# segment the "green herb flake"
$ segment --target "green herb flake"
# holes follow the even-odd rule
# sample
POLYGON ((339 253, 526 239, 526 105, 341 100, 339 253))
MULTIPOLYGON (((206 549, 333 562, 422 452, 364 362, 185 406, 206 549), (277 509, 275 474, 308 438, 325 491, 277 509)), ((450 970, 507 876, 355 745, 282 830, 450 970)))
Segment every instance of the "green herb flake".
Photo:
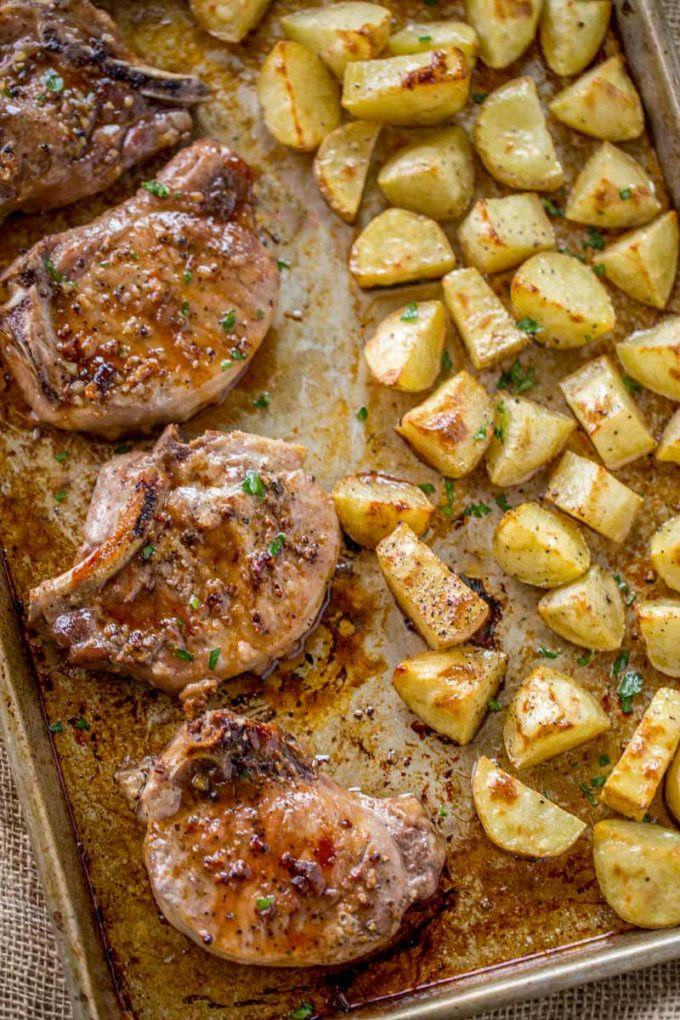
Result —
POLYGON ((558 218, 565 218, 565 211, 556 205, 548 198, 543 198, 542 200, 544 208, 549 215, 558 218))
POLYGON ((54 494, 54 498, 57 503, 61 503, 65 501, 67 497, 67 492, 64 490, 60 490, 54 494))
MULTIPOLYGON (((509 369, 501 373, 497 385, 499 390, 509 391, 516 394, 520 394, 532 389, 537 384, 536 375, 536 369, 532 366, 524 367, 519 359, 515 359, 509 369)), ((504 413, 505 409, 503 405, 497 405, 497 409, 500 413, 504 413)), ((535 320, 526 320, 532 322, 535 320)))
POLYGON ((65 275, 58 271, 53 261, 48 258, 45 262, 45 267, 49 275, 53 281, 61 285, 69 283, 69 278, 65 275))
POLYGON ((192 594, 189 600, 189 606, 194 610, 198 610, 201 604, 200 600, 196 594, 192 594))
POLYGON ((408 304, 400 317, 401 321, 408 322, 412 322, 418 319, 419 312, 417 303, 415 301, 408 304))
POLYGON ((644 679, 641 673, 631 670, 623 674, 619 687, 618 692, 621 709, 624 714, 631 714, 633 707, 633 698, 643 690, 644 684, 644 679))
POLYGON ((606 269, 604 264, 597 264, 592 267, 593 272, 599 277, 603 277, 606 273, 606 269))
POLYGON ((191 270, 185 269, 182 275, 182 280, 185 285, 187 285, 191 283, 193 279, 193 274, 191 270))
POLYGON ((444 349, 441 360, 441 370, 446 373, 450 373, 453 367, 453 364, 447 349, 444 349))
POLYGON ((357 419, 361 422, 365 422, 368 417, 368 411, 367 406, 363 405, 357 410, 356 415, 357 419))
POLYGON ((590 779, 590 786, 594 789, 600 789, 605 785, 607 776, 595 776, 590 779))
POLYGON ((422 483, 417 486, 424 494, 429 495, 433 494, 436 490, 435 486, 431 483, 422 483))
POLYGON ((264 897, 258 897, 255 902, 255 906, 258 913, 262 913, 269 910, 275 903, 275 895, 269 895, 264 897))
POLYGON ((632 393, 636 393, 640 392, 642 388, 640 383, 627 374, 623 374, 623 380, 624 384, 628 390, 632 393))
POLYGON ((502 710, 502 706, 499 700, 495 698, 489 698, 487 702, 487 706, 490 711, 494 712, 498 712, 502 710))
POLYGON ((560 653, 553 651, 542 646, 537 649, 538 656, 544 658, 553 660, 559 657, 560 653))
POLYGON ((190 308, 188 300, 183 300, 181 307, 181 313, 183 317, 188 317, 190 308))
POLYGON ((265 409, 269 407, 271 399, 269 393, 265 391, 252 401, 254 407, 258 409, 265 409))
POLYGON ((117 455, 123 455, 129 453, 133 448, 131 443, 124 443, 116 446, 113 452, 117 455))
POLYGON ((526 316, 517 321, 517 327, 522 331, 532 336, 542 333, 544 331, 544 327, 531 317, 526 316))
POLYGON ((157 548, 151 542, 142 548, 141 553, 143 560, 147 561, 152 558, 157 548))
POLYGON ((438 812, 438 816, 441 818, 447 817, 449 813, 448 805, 441 805, 438 812))
POLYGON ((58 452, 54 455, 54 458, 58 463, 63 464, 67 460, 69 455, 67 451, 63 450, 58 452))
POLYGON ((482 502, 474 504, 469 504, 464 508, 463 515, 464 516, 479 518, 483 518, 492 512, 492 508, 482 502))
POLYGON ((220 648, 213 648, 209 654, 208 663, 208 667, 210 671, 214 671, 220 658, 221 650, 220 648))
POLYGON ((264 499, 266 495, 266 490, 261 478, 255 470, 249 469, 246 473, 245 477, 242 483, 242 489, 246 494, 264 499))
POLYGON ((56 71, 51 70, 47 72, 44 80, 45 86, 50 92, 59 93, 63 91, 64 87, 64 80, 56 71))
POLYGON ((651 823, 655 820, 654 819, 651 813, 647 812, 643 817, 642 821, 645 823, 651 823))
POLYGON ((493 430, 493 436, 497 439, 500 444, 504 444, 504 430, 502 426, 495 426, 493 430))
POLYGON ((176 658, 184 662, 192 662, 194 659, 194 655, 184 648, 180 647, 175 647, 173 653, 176 658))
POLYGON ((441 508, 441 512, 448 517, 452 517, 453 513, 454 497, 454 482, 448 478, 444 478, 444 484, 446 499, 446 504, 441 508))
POLYGON ((170 196, 170 190, 168 186, 163 183, 156 180, 142 181, 142 187, 147 191, 157 197, 165 199, 170 196))
POLYGON ((273 557, 279 556, 285 544, 286 536, 284 532, 279 532, 272 541, 269 546, 269 554, 273 557))
POLYGON ((603 754, 599 756, 598 762, 601 767, 607 767, 610 763, 610 758, 607 753, 603 753, 603 754))
POLYGON ((88 721, 83 717, 79 717, 74 724, 74 728, 82 731, 86 731, 90 729, 90 725, 88 721))
POLYGON ((236 323, 237 319, 236 313, 233 308, 225 313, 219 321, 221 328, 226 332, 232 330, 236 323))
POLYGON ((220 366, 222 371, 226 371, 230 368, 232 367, 233 363, 232 361, 226 359, 221 362, 221 366, 220 366))
POLYGON ((579 789, 582 794, 586 799, 591 806, 592 807, 597 807, 598 803, 589 786, 583 783, 579 785, 579 789))
POLYGON ((103 260, 99 262, 99 265, 104 268, 106 268, 110 266, 110 260, 103 260))
POLYGON ((238 348, 231 348, 229 352, 232 361, 243 361, 247 359, 247 355, 242 351, 238 348))
POLYGON ((430 35, 422 35, 417 38, 420 43, 424 43, 432 41, 432 36, 430 35))
POLYGON ((134 251, 130 251, 132 252, 129 252, 129 258, 134 261, 136 262, 140 261, 140 257, 139 254, 134 251))
POLYGON ((276 263, 279 271, 285 270, 291 268, 291 263, 284 259, 279 258, 276 263))
POLYGON ((292 1020, 309 1020, 309 1018, 313 1016, 314 1010, 313 1006, 309 1003, 303 1000, 298 1008, 290 1013, 289 1016, 292 1020))
POLYGON ((630 658, 630 651, 624 648, 617 656, 612 666, 612 677, 617 678, 622 671, 628 666, 630 658))
POLYGON ((63 724, 60 720, 49 725, 49 731, 53 734, 57 734, 63 732, 64 728, 63 724))
POLYGON ((604 237, 598 229, 588 225, 587 230, 588 237, 581 245, 583 249, 591 249, 599 251, 604 250, 605 246, 605 241, 604 237))
POLYGON ((473 100, 475 104, 479 105, 483 104, 489 94, 485 92, 478 92, 473 95, 473 100))
POLYGON ((577 664, 581 666, 588 666, 592 661, 595 654, 594 650, 590 650, 587 654, 583 654, 577 658, 577 664))
POLYGON ((495 501, 498 507, 504 512, 510 511, 510 505, 505 494, 502 493, 495 496, 495 501))
POLYGON ((623 201, 627 201, 631 198, 633 194, 633 189, 630 187, 628 187, 623 189, 619 192, 619 196, 623 201))
POLYGON ((480 441, 484 440, 487 436, 487 430, 486 426, 481 426, 478 430, 473 437, 474 441, 480 441))
POLYGON ((630 606, 636 601, 637 595, 636 593, 632 591, 629 585, 619 573, 613 575, 618 588, 621 591, 625 605, 630 606))

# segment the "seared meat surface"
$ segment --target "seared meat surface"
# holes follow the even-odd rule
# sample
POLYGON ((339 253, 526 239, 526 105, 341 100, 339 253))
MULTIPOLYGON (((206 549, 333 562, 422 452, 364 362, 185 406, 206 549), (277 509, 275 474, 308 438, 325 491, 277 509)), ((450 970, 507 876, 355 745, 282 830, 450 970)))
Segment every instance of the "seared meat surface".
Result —
POLYGON ((84 545, 72 570, 43 583, 30 594, 29 621, 66 649, 72 664, 133 676, 174 694, 209 677, 220 681, 245 671, 263 672, 278 659, 290 654, 318 619, 339 554, 339 527, 332 501, 303 470, 303 448, 241 432, 208 432, 188 443, 180 441, 175 427, 168 427, 150 453, 137 452, 111 459, 100 472, 85 528, 84 545))
POLYGON ((185 139, 191 130, 192 120, 185 107, 204 99, 209 92, 196 78, 173 74, 134 63, 134 56, 127 51, 112 19, 86 0, 5 0, 0 7, 0 220, 14 209, 34 211, 62 206, 107 188, 124 170, 185 139))
POLYGON ((222 397, 248 365, 270 326, 278 292, 278 270, 253 231, 250 170, 240 159, 220 144, 204 139, 178 153, 152 183, 147 181, 133 197, 88 225, 42 240, 10 267, 4 278, 11 296, 0 312, 0 333, 5 359, 37 417, 62 428, 93 431, 114 438, 125 432, 172 421, 183 421, 222 397))
POLYGON ((349 962, 387 945, 395 938, 407 907, 434 894, 444 862, 444 845, 415 796, 379 799, 349 792, 319 771, 290 736, 280 729, 218 709, 184 725, 151 769, 141 794, 140 811, 147 822, 144 858, 157 904, 170 923, 212 953, 240 963, 292 967, 349 962))

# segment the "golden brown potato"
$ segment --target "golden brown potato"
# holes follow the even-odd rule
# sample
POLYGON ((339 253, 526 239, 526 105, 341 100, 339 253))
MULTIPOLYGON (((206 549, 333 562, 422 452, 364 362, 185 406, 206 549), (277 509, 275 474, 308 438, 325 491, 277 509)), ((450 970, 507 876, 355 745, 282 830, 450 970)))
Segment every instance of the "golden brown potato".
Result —
POLYGON ((508 66, 521 56, 534 39, 541 10, 541 0, 524 0, 520 3, 494 0, 466 0, 466 9, 467 15, 479 38, 479 50, 481 58, 487 66, 500 69, 508 66))
POLYGON ((490 439, 493 415, 490 398, 484 387, 467 372, 463 371, 445 382, 424 402, 406 413, 396 430, 426 462, 450 478, 460 478, 472 471, 482 458, 490 439))
POLYGON ((569 850, 587 827, 581 820, 565 811, 540 794, 511 776, 486 757, 480 757, 475 764, 472 777, 473 800, 477 814, 487 836, 495 845, 517 856, 536 858, 557 857, 569 850))
POLYGON ((388 286, 424 278, 428 279, 441 277, 455 266, 456 260, 446 235, 435 221, 406 210, 392 208, 384 211, 371 221, 355 241, 351 249, 349 265, 350 271, 361 287, 388 286))
POLYGON ((666 776, 665 789, 665 796, 666 802, 676 821, 680 821, 680 754, 676 754, 666 776))
POLYGON ((566 583, 579 577, 587 570, 590 563, 590 551, 578 527, 569 519, 544 508, 538 503, 526 502, 505 513, 495 529, 492 548, 494 556, 504 571, 524 583, 546 588, 566 583))
POLYGON ((627 923, 650 929, 672 927, 680 923, 680 836, 677 832, 654 825, 617 819, 607 819, 596 824, 593 833, 594 866, 600 889, 609 906, 627 923))
POLYGON ((446 331, 446 318, 443 304, 439 301, 412 302, 387 316, 378 326, 375 333, 364 347, 364 357, 373 376, 379 383, 407 392, 417 392, 430 387, 434 382, 440 370, 446 331))
POLYGON ((462 51, 472 69, 475 65, 478 52, 478 38, 474 29, 464 22, 453 20, 442 20, 423 23, 409 22, 405 27, 389 38, 388 49, 394 55, 404 55, 436 49, 455 47, 462 51))
POLYGON ((625 631, 625 609, 619 588, 613 576, 597 564, 593 564, 586 574, 571 583, 548 592, 538 603, 538 613, 547 625, 562 638, 582 647, 599 651, 612 651, 621 647, 625 631))
POLYGON ((679 237, 677 212, 671 210, 646 226, 625 234, 608 246, 599 258, 599 263, 604 266, 607 279, 629 295, 642 303, 661 309, 666 308, 674 283, 677 269, 679 237))
POLYGON ((680 464, 680 408, 670 419, 666 425, 660 442, 655 453, 656 459, 660 461, 680 464))
POLYGON ((645 644, 647 657, 652 665, 661 672, 672 677, 680 677, 680 599, 667 597, 637 603, 636 614, 641 635, 645 644))
POLYGON ((548 346, 562 349, 579 347, 611 331, 616 321, 613 305, 606 289, 590 269, 572 256, 557 252, 543 252, 532 257, 518 269, 512 281, 511 294, 515 314, 520 323, 525 323, 536 340, 548 346))
POLYGON ((518 329, 513 319, 489 285, 476 268, 462 268, 449 273, 442 281, 445 301, 474 366, 478 370, 489 367, 509 356, 519 353, 529 341, 528 335, 518 329))
POLYGON ((552 411, 533 401, 522 397, 504 397, 495 404, 495 417, 493 434, 486 455, 488 475, 493 484, 500 486, 518 485, 527 480, 559 454, 576 428, 576 422, 566 415, 552 411))
POLYGON ((332 210, 347 222, 354 222, 360 205, 374 147, 381 127, 368 122, 354 121, 340 126, 325 137, 318 150, 314 162, 314 173, 320 192, 332 210))
POLYGON ((464 130, 459 127, 449 127, 432 132, 417 142, 401 149, 385 164, 378 176, 378 184, 391 204, 437 219, 450 219, 462 215, 472 199, 474 188, 474 167, 470 146, 464 130))
POLYGON ((527 76, 506 82, 489 95, 482 104, 473 132, 473 140, 482 161, 491 175, 501 183, 519 190, 555 191, 563 185, 563 169, 557 157, 540 102, 534 81, 527 76))
POLYGON ((393 677, 393 684, 397 692, 411 710, 431 728, 463 745, 471 741, 480 727, 486 713, 489 699, 495 696, 505 673, 507 658, 503 653, 470 646, 460 646, 445 652, 425 652, 403 661, 396 667, 393 677))
POLYGON ((612 7, 611 0, 544 0, 539 30, 542 49, 548 66, 559 76, 569 76, 577 74, 588 66, 596 55, 606 35, 612 7))
POLYGON ((655 448, 656 442, 644 421, 638 407, 620 376, 607 356, 602 356, 587 363, 575 372, 563 379, 559 385, 569 406, 593 444, 607 468, 616 469, 648 453, 655 448))
POLYGON ((368 60, 379 55, 385 47, 389 38, 391 15, 390 10, 377 4, 352 0, 337 1, 326 6, 307 8, 281 17, 280 24, 287 36, 319 56, 330 68, 341 81, 348 62, 368 60))
POLYGON ((680 591, 680 516, 675 516, 664 523, 652 537, 650 545, 650 557, 655 570, 668 586, 676 591, 680 591))
POLYGON ((431 648, 441 650, 466 641, 482 626, 488 616, 489 608, 486 602, 477 595, 402 522, 397 526, 392 534, 380 542, 376 550, 379 564, 389 587, 401 609, 411 620, 418 631, 431 648))
POLYGON ((267 128, 278 141, 287 146, 300 151, 311 151, 317 148, 325 136, 337 126, 340 120, 340 109, 336 84, 323 62, 306 48, 293 41, 279 41, 273 48, 262 66, 258 81, 258 96, 267 128))
POLYGON ((504 742, 509 759, 515 768, 525 768, 534 766, 572 749, 606 732, 611 726, 609 718, 591 694, 566 675, 546 666, 539 666, 530 673, 517 691, 507 713, 504 729, 504 742))
POLYGON ((457 47, 452 47, 378 60, 359 61, 347 65, 343 81, 342 105, 352 116, 377 122, 402 125, 433 125, 448 120, 464 106, 467 100, 470 82, 470 67, 463 53, 457 47))
POLYGON ((458 230, 458 238, 464 253, 466 263, 486 273, 501 272, 518 265, 534 253, 555 248, 555 234, 551 223, 538 196, 532 192, 496 198, 478 200, 458 230))
POLYGON ((571 128, 593 137, 614 142, 621 142, 639 137, 644 129, 644 113, 641 100, 636 88, 626 71, 623 57, 619 54, 597 65, 558 94, 549 105, 550 112, 559 120, 571 128))
POLYGON ((198 23, 213 36, 227 42, 238 43, 257 25, 269 5, 270 0, 190 0, 190 5, 198 23))
POLYGON ((367 548, 375 548, 381 540, 391 534, 400 522, 404 521, 418 537, 427 530, 435 508, 419 488, 411 484, 377 472, 366 472, 361 474, 349 475, 337 482, 332 491, 336 511, 343 529, 355 542, 367 548))
POLYGON ((550 479, 545 496, 562 510, 606 537, 619 543, 624 541, 633 525, 643 501, 642 497, 619 481, 604 468, 594 462, 567 450, 550 479))
POLYGON ((628 374, 645 387, 674 401, 680 401, 680 316, 672 316, 663 320, 650 329, 635 332, 616 346, 618 356, 628 374))
POLYGON ((604 142, 592 155, 578 176, 569 195, 565 212, 567 219, 577 222, 607 229, 628 228, 645 224, 654 218, 662 209, 662 204, 657 195, 654 182, 641 165, 625 152, 608 142, 604 142))

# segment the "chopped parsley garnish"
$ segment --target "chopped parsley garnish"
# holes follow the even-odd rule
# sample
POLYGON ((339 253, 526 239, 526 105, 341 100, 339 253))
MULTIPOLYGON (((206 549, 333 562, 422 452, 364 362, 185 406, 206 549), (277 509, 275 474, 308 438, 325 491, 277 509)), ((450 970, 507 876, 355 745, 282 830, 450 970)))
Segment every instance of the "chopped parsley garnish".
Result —
POLYGON ((597 789, 601 788, 605 785, 606 781, 606 776, 595 776, 590 779, 590 784, 592 788, 597 789))
POLYGON ((630 651, 623 649, 617 656, 612 666, 612 677, 617 678, 622 671, 628 666, 630 658, 630 651))
POLYGON ((142 187, 150 193, 157 197, 165 199, 170 196, 170 190, 168 186, 163 183, 156 180, 142 181, 142 187))
POLYGON ((651 813, 647 812, 643 817, 642 821, 645 823, 651 823, 655 820, 654 819, 651 813))
POLYGON ((65 501, 67 497, 67 492, 64 490, 60 490, 54 494, 54 498, 57 503, 61 503, 65 501))
POLYGON ((427 495, 433 494, 436 490, 434 485, 431 483, 422 483, 417 486, 421 491, 427 495))
POLYGON ((490 711, 494 712, 498 712, 502 710, 502 706, 499 700, 495 698, 489 698, 487 702, 487 706, 490 711))
POLYGON ((624 384, 629 391, 629 392, 634 393, 640 392, 642 388, 640 383, 639 383, 629 375, 623 374, 623 380, 624 384))
POLYGON ((492 512, 492 508, 482 502, 474 504, 468 504, 464 509, 463 516, 471 516, 477 518, 483 518, 492 512))
POLYGON ((487 430, 486 426, 481 426, 478 430, 473 437, 474 441, 480 441, 484 440, 487 436, 487 430))
POLYGON ((505 494, 502 493, 495 496, 495 501, 498 506, 501 510, 505 512, 510 510, 510 505, 505 494))
POLYGON ((418 41, 422 43, 429 42, 433 39, 431 35, 422 35, 418 37, 418 41))
POLYGON ((587 800, 589 804, 593 807, 597 807, 598 805, 597 801, 590 788, 590 787, 583 783, 579 785, 579 790, 587 800))
POLYGON ((54 455, 54 459, 61 464, 67 460, 69 455, 67 451, 63 450, 58 452, 54 455))
POLYGON ((577 660, 578 665, 584 666, 588 666, 591 662, 595 654, 594 650, 590 650, 587 654, 584 654, 578 657, 577 660))
POLYGON ((198 610, 200 607, 200 600, 196 594, 192 594, 189 600, 189 606, 194 610, 198 610))
POLYGON ((298 1008, 289 1014, 290 1020, 307 1020, 314 1014, 314 1008, 310 1003, 303 1001, 298 1008))
POLYGON ((115 447, 114 453, 118 455, 122 455, 130 452, 133 448, 131 443, 123 443, 115 447))
POLYGON ((438 816, 441 818, 447 817, 449 813, 448 805, 441 805, 438 812, 438 816))
POLYGON ((582 244, 582 248, 586 249, 601 250, 605 249, 605 241, 604 237, 598 229, 588 225, 587 230, 588 237, 582 244))
MULTIPOLYGON (((501 373, 497 386, 499 390, 509 391, 516 394, 520 394, 532 389, 536 384, 536 369, 532 366, 527 366, 526 370, 519 359, 515 359, 509 369, 501 373)), ((502 412, 500 405, 496 408, 502 412)))
POLYGON ((258 409, 266 409, 270 404, 270 397, 269 392, 265 391, 252 401, 254 407, 258 409))
POLYGON ((499 425, 494 427, 493 432, 493 436, 497 439, 499 443, 504 444, 504 431, 503 427, 499 425))
POLYGON ((269 552, 272 557, 277 557, 281 552, 284 546, 286 539, 284 532, 279 532, 272 541, 269 546, 269 552))
POLYGON ((65 284, 70 282, 68 277, 57 270, 53 261, 49 259, 45 261, 45 267, 49 275, 53 281, 61 285, 65 284))
POLYGON ((241 361, 246 360, 247 356, 244 352, 237 348, 231 348, 229 352, 230 356, 233 361, 241 361))
POLYGON ((480 105, 484 102, 488 95, 489 94, 484 92, 480 92, 473 95, 473 100, 475 104, 480 105))
POLYGON ((223 315, 220 320, 220 325, 225 332, 229 332, 235 326, 237 318, 235 310, 231 309, 223 315))
POLYGON ((83 717, 79 717, 74 724, 75 728, 82 731, 86 731, 90 729, 90 725, 88 721, 83 717))
POLYGON ((99 262, 99 266, 106 268, 110 266, 110 260, 103 260, 99 262))
POLYGON ((46 88, 53 93, 59 93, 63 91, 64 87, 64 80, 56 71, 51 70, 47 72, 44 80, 46 88))
POLYGON ((215 648, 210 651, 208 662, 208 667, 210 671, 214 671, 220 658, 221 650, 220 648, 215 648))
POLYGON ((141 553, 143 560, 149 560, 154 554, 156 550, 156 546, 150 543, 142 548, 141 553))
POLYGON ((636 593, 631 590, 629 585, 619 573, 613 575, 618 588, 622 593, 624 602, 626 606, 630 606, 635 602, 637 597, 636 593))
POLYGON ((448 478, 444 478, 444 485, 446 497, 446 504, 442 507, 441 512, 446 516, 451 517, 453 513, 454 491, 454 482, 448 478))
POLYGON ((182 275, 183 284, 187 285, 191 283, 193 279, 193 274, 191 270, 185 269, 182 275))
POLYGON ((242 489, 249 495, 256 496, 259 498, 264 498, 266 494, 266 490, 261 478, 256 471, 249 469, 246 473, 245 477, 242 483, 242 489))
POLYGON ((539 657, 545 658, 553 660, 559 657, 559 653, 546 648, 541 646, 536 650, 539 657))
POLYGON ((526 316, 517 321, 517 327, 522 331, 530 335, 536 335, 544 331, 544 327, 530 316, 526 316))
POLYGON ((603 753, 603 754, 599 756, 598 762, 601 767, 607 767, 610 763, 610 758, 607 753, 603 753))
POLYGON ((624 673, 619 686, 618 692, 621 709, 624 714, 631 714, 633 707, 632 701, 635 695, 639 694, 643 690, 644 684, 644 679, 641 673, 631 670, 624 673))
POLYGON ((269 895, 264 897, 258 897, 255 902, 256 910, 260 913, 267 911, 275 904, 275 895, 269 895))
POLYGON ((56 722, 51 724, 50 723, 49 728, 50 732, 54 734, 60 733, 64 731, 63 723, 59 721, 56 722))
POLYGON ((400 319, 405 322, 411 322, 417 320, 419 312, 418 311, 418 306, 416 302, 410 302, 406 307, 403 313, 401 314, 400 319))
POLYGON ((543 198, 542 202, 545 209, 548 214, 554 217, 560 218, 564 218, 565 214, 564 210, 557 206, 549 198, 543 198))
POLYGON ((604 264, 597 264, 592 267, 593 272, 599 277, 604 276, 606 272, 606 268, 604 264))
POLYGON ((291 264, 287 261, 283 259, 277 259, 277 267, 279 271, 290 268, 291 264))
POLYGON ((453 366, 448 350, 445 348, 442 354, 441 365, 441 370, 448 373, 452 370, 453 366))
POLYGON ((176 647, 174 650, 175 657, 182 661, 186 662, 190 662, 194 660, 194 655, 184 648, 176 647))
POLYGON ((633 189, 630 187, 628 187, 623 189, 619 192, 619 196, 623 201, 627 201, 631 198, 633 194, 633 189))
POLYGON ((368 415, 368 411, 367 406, 363 405, 356 411, 356 416, 359 421, 364 422, 367 420, 368 415))
POLYGON ((187 317, 189 314, 189 310, 190 308, 188 300, 183 300, 181 307, 181 312, 182 316, 187 317))
POLYGON ((134 261, 137 262, 141 259, 140 258, 139 254, 134 251, 130 251, 129 254, 129 258, 134 261))

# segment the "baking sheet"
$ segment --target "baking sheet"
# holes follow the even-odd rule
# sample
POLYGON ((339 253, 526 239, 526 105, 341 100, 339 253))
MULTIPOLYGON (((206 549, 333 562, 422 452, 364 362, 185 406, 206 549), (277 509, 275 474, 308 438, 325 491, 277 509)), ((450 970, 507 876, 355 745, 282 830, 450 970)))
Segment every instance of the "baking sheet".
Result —
MULTIPOLYGON (((30 650, 58 761, 120 1002, 131 1017, 213 1017, 215 1009, 256 1020, 285 1016, 305 999, 322 1013, 367 1005, 371 1013, 401 1009, 394 997, 418 988, 439 996, 450 978, 481 971, 483 976, 461 981, 460 1010, 485 1003, 473 995, 490 987, 497 965, 525 958, 518 973, 554 970, 552 988, 561 979, 551 954, 568 945, 567 970, 602 967, 621 923, 601 900, 591 867, 588 838, 558 861, 520 862, 494 849, 483 836, 471 804, 468 774, 480 752, 504 759, 500 715, 490 715, 472 746, 462 749, 421 727, 390 688, 391 668, 423 645, 391 603, 371 554, 347 547, 343 551, 328 612, 298 660, 283 664, 265 681, 247 677, 224 686, 215 702, 263 719, 274 718, 329 761, 325 768, 341 782, 380 795, 412 791, 421 797, 448 842, 448 866, 437 898, 410 919, 406 939, 370 962, 339 970, 284 971, 239 968, 209 956, 161 921, 149 891, 139 852, 143 835, 113 780, 121 762, 161 750, 182 716, 169 697, 134 683, 69 667, 48 644, 31 641, 30 650)), ((213 89, 213 99, 198 112, 199 129, 231 145, 258 170, 258 223, 273 255, 285 261, 281 302, 274 328, 235 394, 185 427, 188 436, 209 428, 241 428, 306 444, 309 468, 327 488, 347 471, 377 468, 416 482, 433 482, 443 503, 442 479, 416 459, 392 431, 399 416, 419 398, 390 393, 369 381, 359 351, 374 322, 406 301, 439 295, 435 284, 362 294, 349 282, 345 258, 355 230, 329 214, 311 178, 311 160, 278 147, 260 123, 254 89, 257 68, 277 32, 280 12, 302 6, 276 2, 246 50, 222 45, 198 30, 181 0, 150 4, 122 0, 109 6, 131 44, 150 61, 171 70, 196 70, 213 89), (265 390, 272 396, 268 410, 256 410, 252 401, 265 390), (362 404, 370 410, 363 424, 355 414, 362 404)), ((647 666, 637 640, 627 637, 632 666, 643 669, 646 689, 629 718, 619 713, 609 655, 597 655, 588 668, 575 663, 579 656, 543 627, 534 610, 539 595, 500 574, 489 553, 489 537, 500 515, 483 469, 456 484, 454 520, 438 515, 431 543, 453 568, 483 580, 501 610, 494 637, 511 656, 502 703, 536 662, 539 646, 561 651, 554 663, 602 698, 614 721, 613 733, 527 773, 528 782, 590 822, 604 816, 604 809, 591 807, 579 788, 603 771, 597 760, 605 751, 614 763, 662 677, 647 666), (465 505, 482 500, 494 508, 485 520, 457 516, 465 505)), ((9 570, 18 600, 39 580, 63 569, 72 559, 97 469, 116 446, 35 426, 12 381, 6 379, 0 423, 0 519, 9 570)), ((647 537, 680 500, 674 467, 640 461, 617 474, 646 498, 642 517, 624 550, 589 534, 595 558, 623 575, 634 590, 653 596, 658 588, 647 581, 647 537)), ((550 407, 563 408, 556 380, 636 327, 652 323, 657 315, 611 289, 620 322, 612 339, 572 353, 528 348, 521 360, 537 368, 539 384, 532 395, 550 407)), ((13 218, 0 230, 0 263, 44 234, 86 221, 152 174, 148 167, 99 198, 56 214, 13 218)), ((82 1015, 107 1015, 114 1008, 101 992, 107 980, 93 946, 91 920, 82 902, 73 921, 70 951, 79 954, 78 988, 90 980, 82 1015)), ((471 92, 486 92, 526 67, 546 99, 558 88, 533 51, 512 73, 476 70, 471 92)), ((569 182, 595 143, 551 123, 569 182)), ((614 947, 619 957, 676 952, 675 934, 629 936, 614 947)), ((461 13, 461 5, 391 4, 396 17, 445 18, 461 13)), ((644 391, 639 402, 657 434, 673 408, 665 399, 644 391)), ((376 167, 414 132, 386 128, 379 144, 376 167)), ((664 128, 665 159, 677 133, 672 111, 660 101, 653 107, 664 128)), ((506 494, 512 505, 543 492, 547 474, 506 494)), ((645 140, 623 146, 661 178, 654 154, 645 140)), ((556 220, 560 240, 579 252, 587 232, 556 220)), ((383 206, 372 177, 360 226, 383 206)), ((455 370, 469 365, 453 333, 448 347, 455 370)), ((478 194, 502 193, 478 165, 478 194)), ((647 5, 623 4, 626 19, 646 17, 647 5)), ((63 853, 68 837, 62 833, 43 853, 63 853)), ((505 298, 511 273, 492 278, 505 298)), ((663 823, 670 821, 659 798, 651 813, 663 823)), ((480 374, 493 392, 499 370, 480 374)), ((469 128, 476 110, 472 103, 461 119, 469 128)), ((497 1003, 514 992, 499 988, 497 1003)), ((642 45, 644 32, 627 27, 642 45)), ((678 292, 669 308, 680 311, 678 292)))

